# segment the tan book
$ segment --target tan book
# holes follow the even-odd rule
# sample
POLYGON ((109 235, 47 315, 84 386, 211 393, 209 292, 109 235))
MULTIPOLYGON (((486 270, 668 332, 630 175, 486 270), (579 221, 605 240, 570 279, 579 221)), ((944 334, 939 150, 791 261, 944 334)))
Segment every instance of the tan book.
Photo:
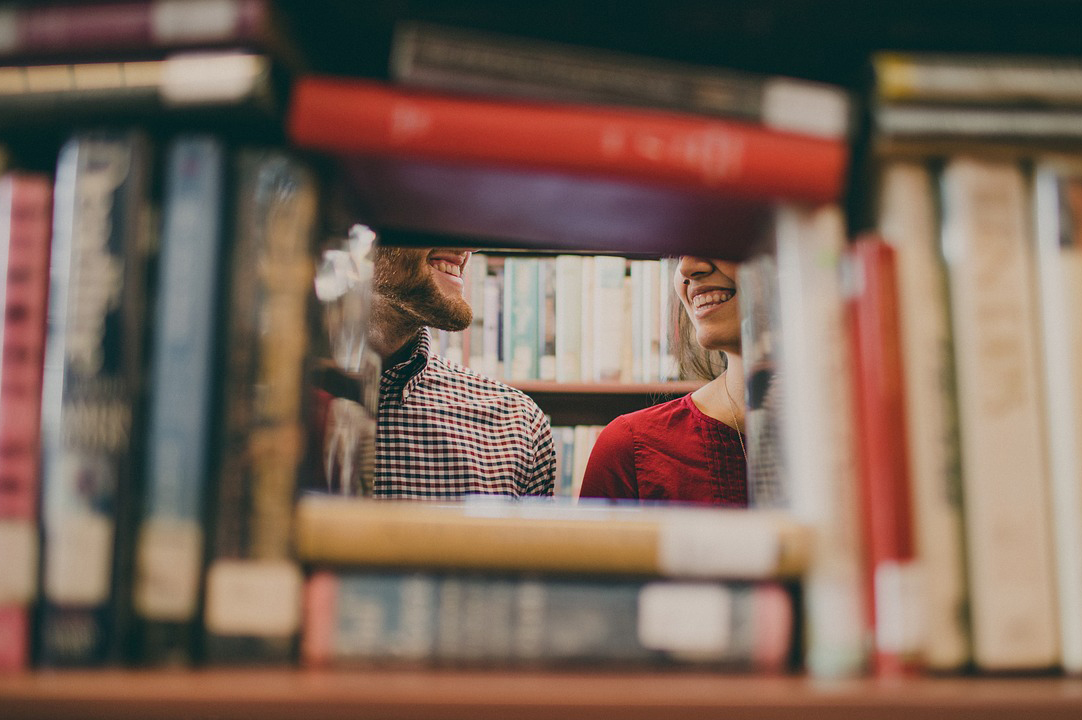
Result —
POLYGON ((783 512, 671 506, 511 502, 480 499, 451 504, 396 502, 308 494, 298 501, 295 529, 296 551, 301 562, 323 565, 434 568, 548 572, 576 574, 624 574, 653 576, 758 579, 797 576, 805 570, 811 541, 810 529, 783 512))

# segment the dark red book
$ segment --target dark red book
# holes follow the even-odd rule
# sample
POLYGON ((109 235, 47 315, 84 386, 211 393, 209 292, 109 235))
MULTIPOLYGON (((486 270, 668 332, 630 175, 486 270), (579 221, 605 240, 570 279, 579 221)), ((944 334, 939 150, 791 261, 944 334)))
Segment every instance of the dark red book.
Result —
POLYGON ((90 3, 71 0, 51 3, 16 3, 6 0, 0 6, 0 58, 77 58, 123 54, 155 55, 168 50, 234 46, 250 47, 270 51, 284 61, 300 64, 299 52, 288 34, 272 0, 218 0, 195 2, 188 0, 120 0, 90 3))
POLYGON ((852 325, 852 349, 858 458, 858 473, 866 558, 866 586, 875 634, 875 672, 880 675, 898 675, 913 668, 922 634, 918 622, 919 596, 906 436, 904 384, 895 250, 877 235, 859 236, 848 249, 851 292, 847 302, 852 325))
POLYGON ((52 217, 52 180, 46 174, 10 173, 0 178, 0 300, 4 312, 0 322, 2 360, 0 364, 0 556, 3 560, 3 571, 0 575, 0 672, 26 669, 29 663, 30 611, 36 593, 38 545, 37 512, 38 506, 41 399, 52 217))

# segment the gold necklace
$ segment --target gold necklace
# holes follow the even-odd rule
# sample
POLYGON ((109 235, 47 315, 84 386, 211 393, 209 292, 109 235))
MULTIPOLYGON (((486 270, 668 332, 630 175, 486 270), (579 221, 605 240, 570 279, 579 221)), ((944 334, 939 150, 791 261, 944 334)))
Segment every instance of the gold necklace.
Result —
POLYGON ((738 439, 746 464, 748 463, 748 456, 742 437, 741 429, 737 417, 735 407, 735 403, 728 389, 727 384, 724 380, 727 370, 723 375, 723 383, 732 417, 734 427, 737 431, 738 435, 738 439))

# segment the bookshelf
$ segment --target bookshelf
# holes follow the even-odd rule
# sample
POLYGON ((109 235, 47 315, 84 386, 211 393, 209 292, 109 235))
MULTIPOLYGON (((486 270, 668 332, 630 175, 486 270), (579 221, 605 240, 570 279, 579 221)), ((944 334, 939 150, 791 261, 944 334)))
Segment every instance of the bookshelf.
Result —
POLYGON ((662 383, 560 383, 544 381, 518 381, 511 384, 529 394, 551 418, 554 425, 580 425, 605 424, 614 417, 643 407, 679 397, 695 390, 701 384, 694 381, 685 381, 662 383))
MULTIPOLYGON (((485 718, 788 718, 792 717, 865 718, 1076 718, 1082 715, 1082 679, 1054 677, 919 677, 888 683, 868 679, 827 685, 799 677, 735 677, 686 672, 498 671, 219 669, 187 671, 113 670, 91 671, 42 671, 0 677, 0 716, 24 718, 218 718, 373 717, 430 719, 485 718)), ((852 0, 671 0, 629 4, 597 0, 557 0, 511 8, 502 0, 330 0, 320 3, 285 0, 282 5, 318 71, 377 77, 383 74, 392 23, 402 17, 448 22, 684 60, 793 75, 860 87, 869 50, 891 46, 925 49, 996 50, 1069 54, 1079 52, 1077 3, 1067 0, 1022 3, 1015 0, 921 0, 883 5, 852 0)), ((569 422, 585 409, 603 405, 613 415, 639 405, 644 397, 661 399, 688 392, 693 385, 559 386, 545 382, 519 384, 553 414, 569 422)))
POLYGON ((373 717, 391 720, 499 720, 512 717, 524 720, 710 720, 784 720, 794 717, 830 718, 836 720, 898 720, 925 717, 965 720, 1012 720, 1019 717, 1039 717, 1043 720, 1076 719, 1082 709, 1082 683, 1058 678, 1006 678, 978 680, 955 678, 925 678, 893 683, 866 681, 819 683, 796 677, 736 677, 684 672, 549 672, 376 670, 316 671, 260 670, 57 672, 0 678, 5 716, 30 720, 75 717, 91 720, 179 720, 198 717, 222 720, 285 720, 299 717, 340 718, 373 717))

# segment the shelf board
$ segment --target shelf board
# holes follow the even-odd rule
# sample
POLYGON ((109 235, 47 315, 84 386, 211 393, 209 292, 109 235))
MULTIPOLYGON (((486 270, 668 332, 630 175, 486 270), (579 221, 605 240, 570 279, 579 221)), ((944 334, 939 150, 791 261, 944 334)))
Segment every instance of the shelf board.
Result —
POLYGON ((1034 716, 1047 720, 1082 718, 1082 680, 1056 677, 998 678, 920 678, 892 681, 815 682, 802 677, 744 677, 693 672, 596 672, 368 670, 344 671, 300 670, 229 670, 189 671, 112 670, 104 671, 43 671, 0 677, 0 706, 5 717, 58 720, 63 718, 165 720, 197 717, 270 720, 316 717, 328 720, 351 717, 424 720, 540 720, 544 718, 595 720, 670 720, 819 718, 897 720, 925 717, 992 720, 1034 716))
POLYGON ((687 381, 664 383, 562 383, 539 381, 516 381, 511 384, 529 394, 550 417, 553 425, 606 424, 611 418, 684 395, 701 386, 701 382, 687 381))

